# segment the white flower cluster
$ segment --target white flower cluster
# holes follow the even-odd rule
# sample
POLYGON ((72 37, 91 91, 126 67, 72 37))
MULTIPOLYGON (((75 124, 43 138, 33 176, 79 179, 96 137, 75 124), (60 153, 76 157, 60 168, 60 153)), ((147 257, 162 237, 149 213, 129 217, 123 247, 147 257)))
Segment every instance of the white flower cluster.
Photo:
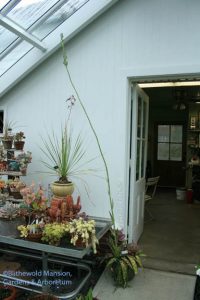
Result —
POLYGON ((84 243, 86 247, 90 244, 91 242, 94 253, 96 253, 96 244, 98 244, 98 239, 96 238, 95 221, 93 220, 85 220, 82 218, 78 218, 80 219, 75 219, 70 222, 70 231, 69 231, 72 236, 71 241, 71 243, 75 246, 77 242, 79 239, 84 243))

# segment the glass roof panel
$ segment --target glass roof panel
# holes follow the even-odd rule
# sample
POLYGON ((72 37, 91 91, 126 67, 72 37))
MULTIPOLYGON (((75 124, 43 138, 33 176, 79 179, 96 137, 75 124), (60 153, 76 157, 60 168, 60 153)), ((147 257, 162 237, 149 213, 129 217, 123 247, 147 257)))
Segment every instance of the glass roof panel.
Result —
POLYGON ((22 0, 6 15, 11 19, 16 21, 18 25, 22 26, 25 29, 27 29, 32 25, 46 13, 55 3, 60 2, 57 0, 32 0, 26 1, 28 0, 22 0))
POLYGON ((53 14, 48 18, 41 24, 35 29, 31 32, 36 36, 40 39, 40 40, 44 38, 52 31, 60 25, 74 13, 80 8, 87 2, 90 0, 67 0, 69 1, 65 4, 53 14))
POLYGON ((26 41, 22 41, 18 46, 14 48, 11 52, 2 59, 0 65, 0 76, 2 76, 4 72, 8 70, 11 67, 20 59, 32 48, 34 47, 26 41))
POLYGON ((0 76, 6 72, 9 68, 26 54, 33 46, 23 40, 27 38, 22 34, 24 30, 41 40, 43 39, 65 21, 90 0, 9 0, 0 0, 0 8, 1 12, 5 17, 5 23, 2 22, 2 27, 0 24, 0 76), (9 25, 11 24, 12 28, 10 28, 13 32, 3 27, 4 23, 6 27, 6 20, 9 25), (21 31, 20 27, 24 29, 21 31))
POLYGON ((18 38, 18 36, 1 26, 0 27, 0 54, 2 54, 4 50, 18 38))
POLYGON ((0 3, 0 10, 10 1, 8 0, 1 0, 0 3))

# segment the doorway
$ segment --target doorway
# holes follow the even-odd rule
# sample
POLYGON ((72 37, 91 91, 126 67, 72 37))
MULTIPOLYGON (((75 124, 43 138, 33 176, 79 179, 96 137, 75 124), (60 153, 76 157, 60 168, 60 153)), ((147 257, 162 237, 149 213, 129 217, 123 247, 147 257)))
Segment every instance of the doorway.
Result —
MULTIPOLYGON (((188 161, 195 150, 188 146, 188 128, 191 116, 190 115, 190 110, 195 101, 200 100, 200 82, 184 81, 180 82, 178 81, 174 82, 170 81, 165 85, 161 86, 162 82, 150 84, 139 83, 139 86, 142 90, 149 98, 148 147, 147 157, 148 167, 148 176, 160 176, 160 180, 159 185, 166 188, 172 188, 175 193, 176 187, 183 187, 187 188, 191 185, 188 182, 188 161), (166 139, 163 144, 162 138, 166 139)), ((138 199, 132 178, 129 173, 129 203, 128 207, 129 211, 128 231, 129 237, 129 241, 133 240, 137 241, 140 235, 139 234, 135 240, 133 234, 133 222, 139 217, 143 221, 141 216, 137 213, 138 202, 136 206, 135 215, 132 211, 134 206, 132 202, 137 202, 136 199, 138 199)), ((199 113, 197 110, 196 125, 200 125, 199 113)), ((136 145, 137 143, 136 139, 132 135, 132 143, 136 145)), ((195 141, 195 147, 200 145, 200 136, 198 142, 195 141)), ((135 157, 136 161, 136 167, 138 163, 137 157, 135 157)), ((131 124, 133 126, 133 120, 131 124)))
MULTIPOLYGON (((187 256, 187 246, 189 256, 186 263, 190 264, 190 273, 197 262, 197 254, 195 248, 191 249, 191 244, 199 243, 200 240, 196 241, 192 240, 199 229, 200 223, 197 219, 197 213, 200 208, 197 203, 188 205, 185 198, 181 203, 176 198, 176 187, 184 187, 187 189, 189 185, 188 178, 188 170, 189 164, 195 152, 198 153, 200 146, 200 138, 199 134, 200 124, 200 106, 198 103, 200 99, 200 86, 194 85, 185 86, 151 87, 141 87, 149 97, 149 115, 148 146, 147 159, 149 168, 148 171, 148 176, 160 176, 158 195, 154 204, 156 217, 160 223, 156 228, 156 220, 145 225, 144 232, 139 240, 139 245, 143 238, 144 234, 149 233, 150 237, 148 241, 153 244, 155 236, 160 228, 164 225, 166 230, 162 232, 159 242, 155 245, 155 249, 159 249, 163 239, 168 241, 165 245, 170 248, 165 251, 169 255, 164 258, 164 251, 158 251, 156 255, 160 256, 161 259, 158 268, 170 270, 171 266, 167 261, 170 256, 174 261, 175 271, 184 272, 183 262, 180 253, 178 249, 184 253, 184 260, 187 256), (177 229, 176 241, 172 240, 177 229), (178 247, 171 247, 175 241, 178 247), (192 225, 190 234, 190 221, 192 225), (173 220, 178 220, 172 225, 173 220), (177 94, 182 95, 178 99, 177 94), (166 217, 168 213, 171 219, 166 217), (163 264, 163 258, 167 264, 163 264), (195 125, 195 129, 190 127, 195 125)), ((158 257, 154 257, 156 262, 158 262, 158 257)), ((151 264, 147 267, 153 267, 151 264)))

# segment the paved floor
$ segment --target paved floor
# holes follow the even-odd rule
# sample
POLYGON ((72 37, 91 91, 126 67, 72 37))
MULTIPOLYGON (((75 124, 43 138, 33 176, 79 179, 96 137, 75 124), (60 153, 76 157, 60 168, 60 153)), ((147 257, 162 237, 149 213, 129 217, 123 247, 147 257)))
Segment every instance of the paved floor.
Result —
POLYGON ((110 275, 106 270, 102 275, 94 289, 94 295, 100 300, 119 300, 123 299, 128 300, 193 300, 195 283, 196 279, 194 266, 200 262, 200 209, 200 205, 196 204, 189 205, 185 201, 177 200, 175 190, 166 190, 158 189, 156 197, 150 204, 149 207, 155 218, 154 220, 144 224, 144 231, 139 243, 140 246, 147 255, 143 263, 145 267, 130 283, 126 289, 115 287, 110 275))
POLYGON ((139 245, 147 255, 147 257, 144 262, 144 266, 149 268, 184 273, 194 275, 195 273, 195 265, 200 263, 200 204, 187 204, 186 201, 177 200, 175 190, 168 189, 163 192, 163 189, 158 189, 156 197, 149 205, 149 209, 153 214, 155 219, 151 221, 147 221, 144 225, 144 231, 139 241, 139 245))
POLYGON ((195 281, 196 280, 195 276, 172 273, 154 270, 148 269, 144 269, 139 272, 135 278, 131 281, 126 289, 120 288, 116 289, 113 283, 111 276, 105 271, 102 275, 100 279, 94 289, 93 294, 95 296, 100 300, 122 300, 120 299, 129 300, 193 300, 195 281))

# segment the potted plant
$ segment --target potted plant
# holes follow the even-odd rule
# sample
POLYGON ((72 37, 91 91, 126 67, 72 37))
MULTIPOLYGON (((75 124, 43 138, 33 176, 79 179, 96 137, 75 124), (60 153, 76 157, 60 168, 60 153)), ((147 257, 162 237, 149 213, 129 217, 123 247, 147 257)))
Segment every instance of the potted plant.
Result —
POLYGON ((40 148, 47 160, 42 160, 43 165, 51 171, 46 173, 53 175, 58 175, 58 180, 51 184, 51 188, 53 193, 55 197, 64 197, 73 193, 74 189, 74 185, 71 180, 71 177, 76 176, 81 173, 84 173, 88 170, 81 170, 81 161, 85 155, 85 151, 83 147, 83 143, 80 135, 73 141, 71 134, 71 131, 68 130, 67 126, 61 129, 61 133, 60 137, 56 136, 54 132, 46 138, 42 138, 43 147, 40 148))
POLYGON ((21 132, 17 132, 14 136, 14 146, 16 150, 23 150, 25 142, 24 140, 25 138, 24 132, 20 131, 21 132))
POLYGON ((88 247, 89 244, 93 245, 92 246, 93 252, 96 253, 96 245, 98 244, 98 240, 96 237, 95 221, 92 219, 85 220, 84 218, 80 217, 76 219, 75 219, 70 222, 69 231, 69 232, 71 235, 71 240, 70 242, 75 246, 88 247))
POLYGON ((24 223, 24 219, 20 216, 20 205, 18 204, 14 204, 9 201, 5 201, 7 202, 0 208, 0 235, 7 236, 17 237, 18 235, 17 226, 24 223))
POLYGON ((24 188, 25 188, 26 184, 17 177, 13 179, 9 179, 7 182, 7 188, 9 192, 9 195, 14 197, 14 199, 21 199, 22 197, 21 193, 20 195, 20 190, 24 188))
MULTIPOLYGON (((127 282, 131 280, 138 272, 138 268, 143 266, 142 265, 141 256, 146 256, 138 249, 137 245, 133 244, 127 244, 126 240, 118 241, 116 244, 115 237, 117 236, 112 236, 112 232, 108 240, 108 245, 111 251, 111 252, 107 254, 106 259, 107 262, 106 267, 111 271, 115 284, 124 288, 127 286, 127 282)), ((119 232, 117 231, 116 235, 119 236, 119 232)))
POLYGON ((16 288, 13 286, 0 285, 0 300, 15 300, 16 298, 16 288))
POLYGON ((3 132, 2 141, 4 149, 9 150, 7 149, 12 149, 13 140, 14 138, 14 134, 12 132, 13 127, 14 123, 10 121, 6 121, 4 125, 3 132))
POLYGON ((42 218, 40 221, 37 219, 30 224, 28 225, 20 225, 16 228, 20 231, 20 237, 27 239, 31 241, 38 242, 40 242, 42 237, 42 232, 45 224, 42 218))
POLYGON ((29 151, 21 153, 20 153, 16 156, 15 160, 18 164, 20 172, 21 170, 22 175, 26 175, 27 167, 30 162, 31 164, 32 158, 32 153, 29 151))
POLYGON ((43 231, 42 237, 42 241, 47 243, 51 245, 57 246, 60 245, 60 242, 62 238, 63 238, 65 234, 69 232, 69 224, 67 223, 59 223, 55 222, 53 223, 45 224, 43 231))
POLYGON ((39 186, 35 188, 35 184, 33 183, 29 186, 27 186, 21 189, 20 188, 20 193, 23 198, 25 207, 26 208, 30 211, 41 212, 45 211, 47 207, 47 197, 45 196, 45 192, 41 184, 39 186))

